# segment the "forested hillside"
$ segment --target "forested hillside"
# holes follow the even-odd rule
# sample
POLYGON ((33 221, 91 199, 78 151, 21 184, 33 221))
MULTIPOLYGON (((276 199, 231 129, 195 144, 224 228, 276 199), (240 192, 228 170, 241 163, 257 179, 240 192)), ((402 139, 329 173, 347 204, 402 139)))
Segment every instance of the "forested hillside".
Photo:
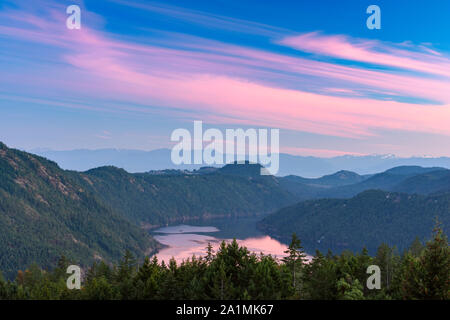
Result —
POLYGON ((141 256, 157 248, 157 243, 145 232, 122 217, 118 212, 87 190, 53 162, 40 157, 9 148, 0 142, 0 269, 8 276, 16 273, 18 269, 23 268, 34 262, 45 268, 53 266, 63 253, 80 264, 90 264, 95 260, 116 261, 126 250, 130 250, 133 254, 141 256))
POLYGON ((261 176, 253 174, 261 169, 259 165, 231 165, 219 170, 204 170, 197 173, 175 171, 158 174, 151 173, 132 174, 114 167, 102 167, 82 173, 60 169, 57 164, 44 158, 0 145, 0 268, 8 276, 34 262, 45 268, 54 264, 62 253, 82 264, 90 263, 95 260, 115 261, 127 250, 140 257, 154 250, 159 246, 141 227, 155 227, 172 222, 209 217, 249 215, 268 213, 295 202, 296 198, 289 192, 279 187, 277 179, 271 176, 261 176))
POLYGON ((136 174, 129 174, 125 170, 112 167, 103 167, 91 170, 77 175, 80 183, 118 210, 126 217, 139 224, 152 225, 164 225, 170 222, 183 221, 205 217, 235 216, 258 215, 272 212, 287 205, 294 203, 296 199, 292 194, 280 187, 276 177, 259 175, 260 165, 236 165, 230 164, 219 170, 206 174, 191 174, 177 172, 157 175, 148 173, 136 174), (253 174, 257 171, 258 175, 253 174))
POLYGON ((434 194, 450 192, 450 170, 443 169, 445 170, 437 170, 413 176, 403 181, 399 184, 394 187, 394 190, 400 192, 412 193, 423 194, 434 194))
POLYGON ((296 233, 301 236, 306 248, 313 250, 317 248, 323 250, 329 249, 339 251, 347 249, 355 251, 360 250, 365 246, 372 254, 381 243, 395 245, 401 250, 406 248, 417 236, 422 239, 428 238, 436 217, 442 222, 445 231, 448 235, 450 224, 450 194, 443 194, 432 196, 415 195, 387 192, 379 190, 370 190, 362 193, 350 199, 325 199, 305 201, 289 207, 284 208, 262 220, 259 226, 270 234, 286 241, 289 234, 296 233))

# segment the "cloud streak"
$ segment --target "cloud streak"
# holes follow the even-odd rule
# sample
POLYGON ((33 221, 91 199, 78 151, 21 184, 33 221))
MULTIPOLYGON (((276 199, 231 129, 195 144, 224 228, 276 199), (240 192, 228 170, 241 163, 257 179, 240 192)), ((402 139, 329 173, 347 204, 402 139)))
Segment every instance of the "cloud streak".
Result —
POLYGON ((341 35, 323 35, 317 32, 302 34, 302 35, 286 37, 278 43, 303 51, 318 54, 326 56, 387 66, 416 71, 445 77, 450 80, 450 59, 433 50, 427 48, 422 45, 411 49, 419 49, 426 52, 408 50, 374 40, 356 39, 341 35))
MULTIPOLYGON (((60 79, 48 80, 55 88, 67 89, 68 84, 75 95, 102 101, 102 110, 136 112, 147 112, 146 108, 132 106, 158 106, 166 109, 168 114, 192 112, 192 117, 201 115, 203 121, 212 123, 274 127, 317 134, 361 139, 377 135, 381 130, 395 130, 450 135, 450 91, 450 64, 447 55, 428 49, 395 45, 372 40, 352 39, 346 36, 328 36, 315 32, 297 36, 287 35, 279 44, 303 51, 325 56, 403 69, 411 73, 398 72, 394 70, 379 70, 321 61, 308 57, 278 53, 182 34, 166 33, 165 40, 146 38, 138 42, 84 25, 81 30, 73 31, 63 28, 66 17, 54 8, 48 14, 52 19, 38 16, 36 12, 27 13, 11 10, 0 13, 10 25, 0 25, 0 35, 14 41, 38 42, 53 49, 60 59, 61 68, 60 79), (68 72, 75 77, 70 83, 64 80, 68 72), (124 106, 113 101, 127 101, 131 106, 124 106), (434 77, 424 77, 423 72, 434 77), (400 100, 406 98, 412 100, 407 102, 400 100)), ((131 3, 134 7, 208 25, 212 25, 227 18, 159 6, 144 6, 131 3)), ((224 26, 235 31, 241 27, 248 31, 269 36, 278 36, 283 30, 232 19, 224 26)), ((38 87, 46 74, 23 74, 38 87)), ((57 105, 72 107, 73 103, 57 105)))

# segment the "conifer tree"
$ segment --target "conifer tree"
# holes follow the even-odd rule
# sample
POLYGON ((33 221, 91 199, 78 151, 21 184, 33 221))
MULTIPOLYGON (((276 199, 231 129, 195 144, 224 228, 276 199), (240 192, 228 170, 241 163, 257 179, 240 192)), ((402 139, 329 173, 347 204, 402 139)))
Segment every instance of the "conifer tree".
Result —
POLYGON ((443 230, 437 225, 434 230, 434 235, 432 240, 427 242, 425 248, 419 258, 415 257, 409 253, 405 255, 403 271, 401 277, 401 286, 400 284, 401 296, 405 299, 450 299, 450 252, 447 237, 443 234, 443 230))
MULTIPOLYGON (((126 250, 124 257, 121 260, 118 267, 115 279, 119 284, 119 291, 122 299, 126 300, 131 299, 135 294, 135 289, 133 285, 133 278, 136 272, 137 264, 136 260, 130 251, 126 250)), ((103 282, 98 284, 103 286, 103 282)), ((107 281, 103 276, 102 278, 107 281)))
POLYGON ((306 257, 300 240, 295 233, 292 236, 291 243, 286 251, 284 251, 287 255, 283 260, 292 273, 292 285, 296 293, 299 285, 298 276, 299 271, 303 268, 303 265, 306 257))
POLYGON ((425 248, 424 246, 418 237, 417 236, 409 248, 408 252, 409 251, 414 257, 420 257, 420 256, 425 248))
POLYGON ((337 284, 337 287, 339 294, 338 298, 344 300, 363 300, 364 298, 363 291, 363 287, 359 281, 358 279, 352 279, 351 275, 347 275, 339 280, 337 284))

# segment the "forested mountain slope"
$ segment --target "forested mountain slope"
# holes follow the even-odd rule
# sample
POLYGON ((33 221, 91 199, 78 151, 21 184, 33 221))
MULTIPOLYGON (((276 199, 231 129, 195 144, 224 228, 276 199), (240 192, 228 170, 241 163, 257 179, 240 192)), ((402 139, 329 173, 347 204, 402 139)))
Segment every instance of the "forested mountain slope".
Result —
POLYGON ((72 174, 62 170, 53 162, 31 154, 8 148, 0 142, 0 268, 7 276, 32 263, 45 267, 53 266, 62 254, 81 264, 91 263, 95 260, 116 261, 128 249, 136 255, 141 256, 155 249, 158 245, 147 233, 125 219, 115 210, 72 178, 72 174))
POLYGON ((136 223, 149 226, 162 225, 171 222, 217 216, 240 216, 255 215, 272 212, 282 207, 295 203, 297 198, 279 186, 278 180, 272 176, 262 176, 253 174, 261 169, 259 165, 236 165, 230 164, 221 169, 205 174, 192 174, 176 172, 169 174, 156 175, 147 173, 137 174, 131 174, 122 169, 111 167, 103 167, 91 170, 77 175, 80 183, 84 183, 85 187, 119 210, 125 216, 136 223))
POLYGON ((319 249, 324 250, 330 249, 340 251, 345 249, 358 250, 365 246, 372 252, 383 242, 391 245, 395 245, 400 249, 406 248, 417 236, 423 239, 428 237, 437 217, 444 227, 444 231, 448 234, 450 223, 450 193, 431 196, 413 195, 375 190, 370 190, 362 193, 350 199, 326 199, 305 201, 278 211, 263 219, 259 226, 270 234, 287 241, 292 233, 297 234, 309 250, 319 249))
POLYGON ((429 194, 437 192, 446 192, 450 191, 450 170, 437 167, 425 168, 417 166, 400 166, 372 175, 360 176, 355 173, 342 171, 335 174, 317 179, 307 179, 295 176, 290 176, 279 178, 281 184, 284 188, 297 196, 301 200, 328 198, 350 198, 364 191, 374 189, 389 191, 395 191, 408 193, 429 194))
POLYGON ((157 244, 141 227, 154 227, 173 222, 217 216, 254 215, 268 213, 295 202, 297 198, 279 186, 278 180, 272 176, 259 176, 260 165, 253 164, 241 165, 231 164, 216 170, 200 170, 196 173, 179 171, 166 171, 161 174, 150 173, 132 174, 115 167, 103 167, 83 172, 61 170, 56 163, 35 155, 9 148, 0 143, 0 269, 9 272, 35 262, 44 267, 51 265, 63 254, 81 263, 90 263, 94 259, 114 260, 122 255, 127 248, 138 257, 156 248, 157 244))
POLYGON ((443 169, 429 172, 413 176, 403 181, 394 187, 393 190, 400 192, 410 193, 425 194, 436 194, 450 192, 450 170, 443 169))

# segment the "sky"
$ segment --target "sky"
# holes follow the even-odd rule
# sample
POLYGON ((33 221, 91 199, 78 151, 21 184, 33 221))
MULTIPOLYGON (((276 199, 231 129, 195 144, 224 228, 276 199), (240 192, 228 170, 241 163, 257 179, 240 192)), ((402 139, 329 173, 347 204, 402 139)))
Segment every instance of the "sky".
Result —
POLYGON ((148 150, 171 147, 170 135, 176 128, 185 128, 193 132, 193 120, 201 120, 206 128, 271 128, 280 129, 280 152, 327 157, 342 155, 392 154, 402 157, 417 156, 450 156, 450 1, 423 0, 273 1, 224 0, 192 1, 83 0, 58 1, 40 0, 0 0, 0 140, 9 146, 27 150, 45 148, 58 150, 111 148, 148 150), (66 8, 74 3, 81 8, 81 29, 68 30, 66 8), (366 8, 373 3, 381 8, 381 29, 368 30, 366 8))

